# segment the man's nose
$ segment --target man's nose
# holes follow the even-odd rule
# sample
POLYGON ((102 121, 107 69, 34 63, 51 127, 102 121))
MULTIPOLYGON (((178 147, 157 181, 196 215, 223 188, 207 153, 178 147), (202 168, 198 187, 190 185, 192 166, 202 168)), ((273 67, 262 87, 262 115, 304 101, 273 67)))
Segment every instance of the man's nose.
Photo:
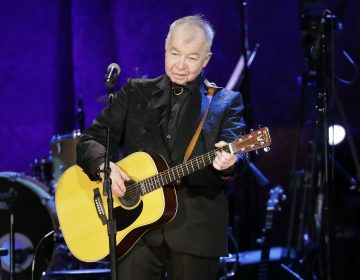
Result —
POLYGON ((187 65, 186 66, 186 62, 185 58, 181 57, 180 57, 176 64, 176 67, 180 70, 185 69, 187 65))

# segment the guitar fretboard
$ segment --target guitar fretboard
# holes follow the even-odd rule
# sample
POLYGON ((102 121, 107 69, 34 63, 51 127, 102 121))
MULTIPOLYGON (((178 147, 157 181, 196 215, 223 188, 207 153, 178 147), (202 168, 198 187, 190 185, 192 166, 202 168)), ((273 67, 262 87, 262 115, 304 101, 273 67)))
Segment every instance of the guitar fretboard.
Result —
POLYGON ((135 183, 131 185, 127 186, 127 191, 124 198, 131 200, 132 196, 144 195, 164 186, 170 183, 174 182, 211 164, 216 156, 216 152, 223 151, 234 154, 242 154, 262 148, 268 147, 270 145, 271 141, 268 128, 264 127, 243 136, 229 144, 221 148, 216 149, 194 158, 176 166, 165 170, 155 175, 135 183))
POLYGON ((214 150, 192 159, 174 167, 168 169, 158 174, 136 183, 134 186, 136 189, 140 190, 141 195, 144 195, 157 189, 168 184, 176 181, 194 172, 203 168, 212 163, 216 155, 216 151, 224 151, 230 153, 230 149, 229 144, 219 149, 214 150))

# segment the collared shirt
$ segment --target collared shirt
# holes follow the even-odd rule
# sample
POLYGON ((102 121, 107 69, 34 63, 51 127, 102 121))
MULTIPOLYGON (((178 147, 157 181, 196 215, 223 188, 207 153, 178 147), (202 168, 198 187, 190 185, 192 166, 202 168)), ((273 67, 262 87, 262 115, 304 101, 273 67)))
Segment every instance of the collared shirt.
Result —
POLYGON ((200 85, 203 80, 201 73, 195 80, 185 85, 179 85, 172 83, 169 113, 168 118, 168 123, 166 136, 169 148, 172 149, 176 139, 179 129, 181 122, 189 102, 188 103, 189 98, 189 94, 199 94, 200 89, 200 85))

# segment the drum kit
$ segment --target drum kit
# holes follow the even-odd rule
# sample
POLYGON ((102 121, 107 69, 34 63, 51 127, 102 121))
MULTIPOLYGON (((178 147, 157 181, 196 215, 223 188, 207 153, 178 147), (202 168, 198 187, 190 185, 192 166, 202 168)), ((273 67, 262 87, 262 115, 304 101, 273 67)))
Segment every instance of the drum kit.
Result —
POLYGON ((73 133, 53 136, 50 142, 50 156, 46 158, 35 159, 31 167, 31 176, 20 173, 10 172, 0 172, 0 248, 11 252, 6 256, 1 257, 0 280, 13 279, 19 280, 38 279, 80 279, 82 274, 84 279, 92 279, 93 275, 97 275, 96 279, 105 279, 105 273, 100 273, 107 270, 107 263, 83 263, 72 256, 63 239, 57 218, 54 201, 54 193, 58 179, 66 169, 76 163, 76 146, 79 140, 80 131, 74 131, 73 133), (98 273, 91 274, 91 270, 98 273))

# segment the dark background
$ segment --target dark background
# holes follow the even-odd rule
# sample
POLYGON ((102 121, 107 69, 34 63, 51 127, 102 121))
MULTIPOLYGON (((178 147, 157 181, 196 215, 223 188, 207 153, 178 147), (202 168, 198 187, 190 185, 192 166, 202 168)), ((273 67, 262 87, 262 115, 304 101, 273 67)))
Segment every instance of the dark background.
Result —
MULTIPOLYGON (((35 159, 49 156, 51 138, 57 134, 67 134, 77 128, 76 109, 79 98, 83 98, 87 126, 105 105, 97 100, 106 93, 103 79, 107 66, 115 61, 123 68, 118 81, 118 87, 129 77, 156 77, 164 72, 164 43, 169 24, 174 20, 185 15, 202 14, 212 23, 216 33, 213 48, 213 56, 206 70, 207 78, 221 86, 226 84, 242 52, 240 1, 189 1, 146 1, 134 0, 128 1, 42 0, 26 1, 0 1, 0 122, 0 171, 12 171, 31 175, 31 164, 35 159)), ((244 92, 251 108, 248 128, 260 126, 269 126, 273 142, 270 152, 253 158, 254 162, 274 186, 280 183, 289 194, 290 173, 294 157, 297 117, 303 113, 305 117, 301 124, 300 159, 297 168, 304 168, 308 149, 307 144, 311 138, 315 115, 316 89, 301 91, 297 78, 307 71, 305 60, 308 48, 303 46, 305 33, 300 27, 300 11, 305 2, 279 0, 267 1, 253 0, 248 3, 248 29, 250 50, 259 43, 259 49, 250 70, 248 92, 244 92), (305 106, 298 110, 301 96, 305 96, 305 106)), ((334 34, 333 62, 336 76, 349 80, 355 77, 355 70, 342 54, 343 49, 351 56, 356 64, 360 64, 360 2, 356 0, 338 0, 333 2, 310 1, 321 4, 308 5, 310 14, 320 15, 324 7, 329 8, 342 24, 342 29, 334 34)), ((247 183, 239 182, 232 185, 232 215, 240 219, 238 238, 242 251, 259 247, 254 240, 262 234, 260 230, 264 221, 267 189, 258 185, 255 179, 250 178, 247 183)), ((356 228, 359 206, 359 191, 349 191, 349 183, 335 172, 335 217, 352 230, 356 228)), ((360 135, 359 126, 360 82, 357 78, 352 84, 335 83, 355 145, 359 149, 360 135)), ((273 237, 275 245, 285 245, 291 200, 290 196, 282 213, 276 216, 277 221, 273 237)), ((345 141, 334 150, 335 156, 351 176, 357 176, 348 142, 345 141)), ((329 108, 329 117, 332 122, 343 124, 338 112, 338 105, 331 101, 329 108)), ((350 264, 359 264, 359 257, 352 258, 350 264)))

